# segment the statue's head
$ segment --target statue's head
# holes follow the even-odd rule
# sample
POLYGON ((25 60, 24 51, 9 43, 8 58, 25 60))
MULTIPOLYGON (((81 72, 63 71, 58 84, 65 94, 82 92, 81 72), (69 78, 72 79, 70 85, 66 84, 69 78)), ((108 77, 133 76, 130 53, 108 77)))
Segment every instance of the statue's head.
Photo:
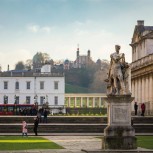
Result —
POLYGON ((116 52, 120 52, 119 51, 121 47, 119 45, 115 45, 116 52))

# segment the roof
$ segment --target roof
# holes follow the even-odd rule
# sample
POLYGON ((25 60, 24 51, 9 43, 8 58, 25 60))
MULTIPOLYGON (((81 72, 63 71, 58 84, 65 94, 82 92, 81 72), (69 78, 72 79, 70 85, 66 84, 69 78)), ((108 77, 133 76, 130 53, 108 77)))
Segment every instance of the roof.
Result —
POLYGON ((132 43, 130 44, 133 44, 138 41, 142 39, 141 38, 148 35, 153 32, 153 26, 148 26, 140 25, 136 25, 134 31, 132 39, 132 43), (148 31, 145 33, 143 32, 148 31))

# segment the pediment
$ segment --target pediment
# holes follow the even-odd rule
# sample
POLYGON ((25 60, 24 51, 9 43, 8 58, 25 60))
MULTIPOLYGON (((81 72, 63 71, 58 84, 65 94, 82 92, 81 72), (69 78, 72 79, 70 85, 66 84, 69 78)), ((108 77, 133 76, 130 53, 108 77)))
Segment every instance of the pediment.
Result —
POLYGON ((133 34, 132 40, 132 44, 135 43, 139 42, 140 41, 144 38, 153 38, 153 31, 151 28, 150 30, 143 26, 141 27, 136 26, 133 34))
POLYGON ((135 43, 141 40, 142 34, 142 33, 144 30, 144 28, 142 27, 135 26, 135 27, 132 39, 132 43, 135 43))

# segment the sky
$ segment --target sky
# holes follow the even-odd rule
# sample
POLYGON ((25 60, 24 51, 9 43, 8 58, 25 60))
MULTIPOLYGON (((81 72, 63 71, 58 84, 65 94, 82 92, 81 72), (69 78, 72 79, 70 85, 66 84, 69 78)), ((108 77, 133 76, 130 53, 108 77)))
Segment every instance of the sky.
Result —
POLYGON ((92 59, 96 62, 99 59, 105 59, 110 60, 110 54, 115 51, 115 44, 120 44, 121 48, 120 52, 125 53, 126 61, 130 63, 132 61, 131 56, 132 48, 130 47, 131 39, 133 35, 135 25, 137 24, 137 20, 144 20, 144 24, 147 26, 153 26, 153 20, 152 16, 153 12, 152 8, 153 4, 153 0, 0 0, 0 64, 3 71, 7 70, 7 66, 9 63, 10 69, 14 69, 15 65, 19 60, 24 62, 28 59, 32 59, 37 52, 48 53, 53 61, 69 59, 73 62, 76 58, 76 52, 78 44, 79 44, 80 55, 87 55, 87 51, 90 50, 92 59))

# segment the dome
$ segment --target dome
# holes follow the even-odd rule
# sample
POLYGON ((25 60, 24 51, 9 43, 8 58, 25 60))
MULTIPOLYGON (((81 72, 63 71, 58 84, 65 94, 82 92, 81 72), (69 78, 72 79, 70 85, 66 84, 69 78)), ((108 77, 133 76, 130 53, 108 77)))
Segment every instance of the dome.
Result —
POLYGON ((69 60, 67 58, 64 62, 64 64, 68 64, 69 62, 69 60))
POLYGON ((99 64, 101 64, 101 60, 99 58, 96 63, 99 64))

